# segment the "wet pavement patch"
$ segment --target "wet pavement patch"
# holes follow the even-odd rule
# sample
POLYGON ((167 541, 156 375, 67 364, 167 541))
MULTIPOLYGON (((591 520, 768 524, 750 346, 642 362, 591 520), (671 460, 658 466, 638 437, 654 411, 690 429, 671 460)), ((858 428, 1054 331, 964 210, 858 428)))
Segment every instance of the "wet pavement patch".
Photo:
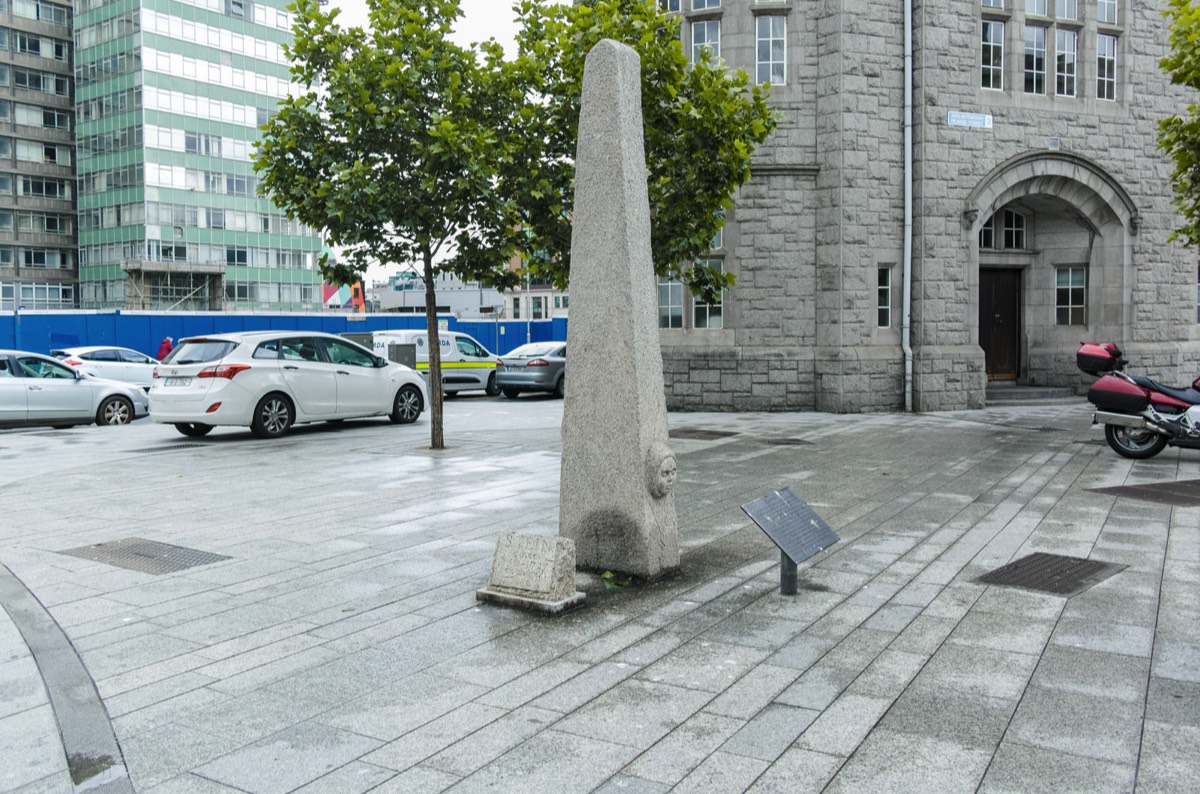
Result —
POLYGON ((232 558, 226 556, 140 538, 128 538, 112 542, 73 548, 59 553, 128 569, 157 575, 179 571, 232 558))
POLYGON ((1200 507, 1200 479, 1182 481, 1088 489, 1092 492, 1146 501, 1178 507, 1200 507))
POLYGON ((199 443, 183 443, 179 444, 173 444, 166 446, 149 447, 130 450, 131 453, 154 453, 207 447, 212 445, 199 443))
POLYGON ((811 442, 800 439, 783 437, 785 438, 769 438, 761 439, 762 443, 778 446, 788 446, 811 445, 811 442))
POLYGON ((1084 591, 1124 569, 1125 565, 1038 552, 1024 557, 981 576, 975 580, 980 583, 1014 587, 1059 595, 1072 596, 1084 591))
POLYGON ((669 430, 668 436, 672 438, 694 440, 716 440, 736 435, 738 434, 733 431, 728 431, 706 430, 695 428, 677 428, 669 430))

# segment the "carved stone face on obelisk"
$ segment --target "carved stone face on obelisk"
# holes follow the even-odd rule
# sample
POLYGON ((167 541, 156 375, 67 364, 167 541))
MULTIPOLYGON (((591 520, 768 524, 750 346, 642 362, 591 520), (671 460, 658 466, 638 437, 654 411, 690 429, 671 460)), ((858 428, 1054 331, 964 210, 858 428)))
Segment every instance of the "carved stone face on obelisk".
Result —
POLYGON ((652 260, 640 86, 640 59, 634 50, 613 40, 601 40, 587 56, 579 124, 571 260, 571 307, 568 340, 570 365, 562 427, 563 446, 560 493, 560 534, 574 540, 579 569, 621 572, 653 579, 679 567, 679 550, 673 488, 677 474, 676 460, 668 444, 662 361, 658 337, 656 283, 652 260))

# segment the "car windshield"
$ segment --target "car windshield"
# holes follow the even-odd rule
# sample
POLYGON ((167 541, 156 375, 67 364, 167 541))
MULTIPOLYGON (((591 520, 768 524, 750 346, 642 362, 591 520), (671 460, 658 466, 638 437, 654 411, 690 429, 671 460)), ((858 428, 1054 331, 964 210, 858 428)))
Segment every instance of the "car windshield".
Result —
POLYGON ((238 343, 225 340, 196 339, 183 341, 163 360, 163 364, 172 364, 179 365, 203 363, 219 360, 236 348, 238 343))
POLYGON ((531 343, 516 348, 505 356, 507 357, 516 358, 530 358, 553 354, 559 347, 560 343, 531 343))

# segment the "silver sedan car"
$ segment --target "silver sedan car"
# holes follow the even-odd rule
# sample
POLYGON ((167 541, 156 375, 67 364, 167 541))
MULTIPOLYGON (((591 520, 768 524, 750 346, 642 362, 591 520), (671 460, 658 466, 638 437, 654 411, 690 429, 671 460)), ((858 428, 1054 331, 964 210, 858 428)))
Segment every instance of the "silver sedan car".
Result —
POLYGON ((564 395, 565 383, 566 342, 540 342, 523 345, 501 356, 496 368, 496 385, 507 398, 516 398, 521 392, 530 391, 549 392, 560 398, 564 395))
POLYGON ((153 383, 154 368, 159 364, 158 360, 138 351, 123 347, 109 346, 87 346, 56 349, 51 351, 51 355, 62 360, 73 367, 95 377, 135 384, 147 392, 153 383))
POLYGON ((20 350, 0 350, 0 428, 47 425, 57 428, 82 424, 123 425, 149 414, 147 395, 138 387, 125 383, 92 377, 51 357, 20 350))

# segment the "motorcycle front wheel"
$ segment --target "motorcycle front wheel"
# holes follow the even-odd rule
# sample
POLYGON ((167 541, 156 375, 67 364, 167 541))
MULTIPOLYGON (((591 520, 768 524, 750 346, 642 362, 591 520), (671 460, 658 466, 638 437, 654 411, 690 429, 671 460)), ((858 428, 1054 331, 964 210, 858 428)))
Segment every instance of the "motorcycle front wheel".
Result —
POLYGON ((1159 433, 1144 429, 1108 424, 1105 427, 1105 437, 1111 448, 1123 457, 1134 459, 1147 459, 1153 457, 1162 451, 1167 445, 1167 438, 1159 433))

